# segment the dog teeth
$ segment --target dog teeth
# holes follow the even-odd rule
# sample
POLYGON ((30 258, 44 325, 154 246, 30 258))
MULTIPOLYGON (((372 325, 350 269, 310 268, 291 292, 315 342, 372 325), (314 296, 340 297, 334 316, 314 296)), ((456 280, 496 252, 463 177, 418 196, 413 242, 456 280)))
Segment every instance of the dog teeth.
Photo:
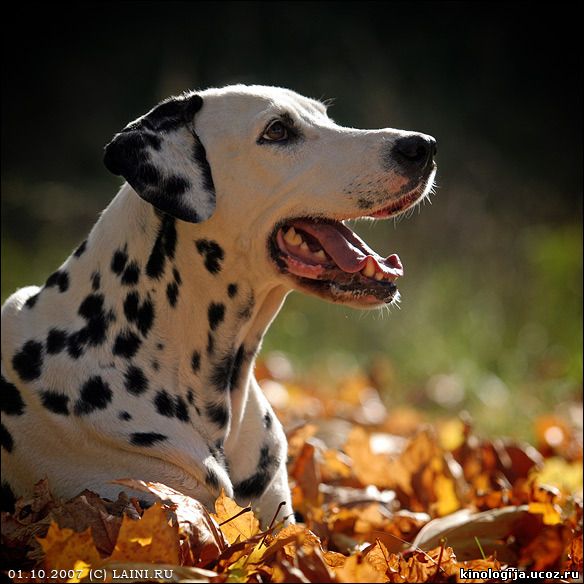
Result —
POLYGON ((384 273, 380 271, 375 273, 375 280, 379 281, 383 279, 384 277, 384 273))
POLYGON ((365 267, 361 272, 364 276, 370 278, 374 276, 376 272, 376 268, 374 260, 370 257, 368 257, 367 262, 365 267))
POLYGON ((308 244, 307 246, 306 242, 302 241, 301 246, 300 244, 300 249, 304 251, 308 251, 309 249, 308 244))
POLYGON ((284 235, 284 240, 288 243, 297 246, 301 244, 303 240, 301 236, 295 231, 294 227, 290 227, 290 228, 284 235))
POLYGON ((312 255, 321 260, 326 260, 326 255, 324 251, 325 250, 320 249, 312 255))

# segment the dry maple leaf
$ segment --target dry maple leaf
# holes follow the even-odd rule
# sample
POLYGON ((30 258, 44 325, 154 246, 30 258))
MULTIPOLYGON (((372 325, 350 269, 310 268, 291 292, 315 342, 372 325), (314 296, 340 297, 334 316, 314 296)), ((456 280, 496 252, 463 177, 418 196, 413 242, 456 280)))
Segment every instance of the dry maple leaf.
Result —
POLYGON ((129 562, 144 562, 179 565, 179 542, 178 525, 169 521, 167 510, 163 508, 162 503, 156 502, 153 506, 146 510, 140 520, 134 520, 124 516, 115 547, 108 561, 124 563, 129 562))
POLYGON ((366 559, 365 554, 358 552, 357 554, 350 556, 342 566, 336 569, 336 574, 338 582, 353 583, 380 583, 389 581, 384 572, 381 572, 376 566, 366 559))
POLYGON ((219 555, 227 546, 221 530, 204 505, 197 500, 183 494, 161 483, 125 479, 113 482, 133 489, 150 493, 155 495, 166 503, 171 505, 173 511, 176 515, 179 526, 181 565, 194 566, 205 566, 217 559, 219 555))
POLYGON ((56 570, 81 570, 75 582, 86 575, 88 567, 98 565, 101 561, 100 555, 96 548, 89 528, 83 532, 79 533, 67 528, 61 529, 54 521, 50 526, 45 538, 39 538, 38 540, 44 552, 44 564, 47 571, 56 570))
POLYGON ((247 510, 241 507, 234 501, 225 495, 223 490, 215 502, 215 509, 216 513, 211 515, 218 523, 225 537, 229 544, 235 543, 238 539, 243 540, 247 540, 259 533, 260 529, 258 520, 251 509, 247 510))

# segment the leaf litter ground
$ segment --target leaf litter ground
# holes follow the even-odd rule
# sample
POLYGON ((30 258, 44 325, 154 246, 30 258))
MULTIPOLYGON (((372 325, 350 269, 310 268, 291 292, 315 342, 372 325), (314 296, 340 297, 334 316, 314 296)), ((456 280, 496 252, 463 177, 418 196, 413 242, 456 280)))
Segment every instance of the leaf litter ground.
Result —
POLYGON ((2 571, 16 582, 89 582, 97 572, 109 582, 151 581, 194 582, 439 582, 505 581, 503 579, 466 578, 460 569, 481 571, 514 568, 527 571, 561 572, 563 578, 547 577, 552 581, 582 581, 582 430, 552 414, 535 420, 537 447, 500 438, 488 440, 477 436, 467 415, 427 424, 414 409, 387 413, 376 391, 363 375, 344 380, 338 392, 323 395, 311 388, 275 379, 260 365, 265 389, 286 429, 289 442, 288 470, 298 524, 285 527, 276 524, 263 531, 253 511, 220 494, 213 514, 195 500, 165 485, 129 479, 119 481, 121 491, 126 486, 156 494, 161 501, 146 510, 123 493, 112 503, 87 490, 68 502, 53 498, 47 480, 39 481, 32 497, 18 500, 14 513, 2 513, 2 571), (154 577, 154 569, 164 570, 163 577, 154 577))

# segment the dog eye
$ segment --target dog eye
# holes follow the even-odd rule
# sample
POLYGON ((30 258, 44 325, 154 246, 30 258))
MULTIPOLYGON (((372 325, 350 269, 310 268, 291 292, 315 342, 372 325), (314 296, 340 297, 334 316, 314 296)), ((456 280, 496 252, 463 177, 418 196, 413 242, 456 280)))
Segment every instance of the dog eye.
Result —
POLYGON ((267 127, 262 136, 262 138, 269 141, 276 142, 283 141, 288 139, 288 129, 282 122, 278 121, 274 121, 267 127))

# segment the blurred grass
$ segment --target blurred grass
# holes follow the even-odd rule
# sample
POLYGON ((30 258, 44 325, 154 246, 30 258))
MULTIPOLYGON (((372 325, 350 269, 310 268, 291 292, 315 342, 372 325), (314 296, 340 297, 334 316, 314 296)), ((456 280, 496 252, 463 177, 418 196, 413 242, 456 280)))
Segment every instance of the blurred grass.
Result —
MULTIPOLYGON (((286 353, 300 375, 314 384, 331 384, 356 370, 366 370, 378 385, 389 407, 408 405, 436 414, 469 410, 480 431, 531 439, 533 418, 581 398, 582 376, 582 230, 580 222, 511 226, 482 213, 473 213, 471 204, 462 225, 444 241, 443 229, 450 229, 440 194, 435 205, 427 205, 410 219, 397 222, 357 223, 354 227, 381 253, 399 252, 405 265, 405 276, 399 286, 403 298, 399 306, 383 311, 359 311, 330 304, 293 291, 264 341, 263 356, 276 350, 286 353)), ((5 184, 9 196, 3 201, 2 270, 2 301, 19 286, 42 283, 82 239, 107 201, 96 194, 87 198, 71 185, 31 185, 5 184)))

